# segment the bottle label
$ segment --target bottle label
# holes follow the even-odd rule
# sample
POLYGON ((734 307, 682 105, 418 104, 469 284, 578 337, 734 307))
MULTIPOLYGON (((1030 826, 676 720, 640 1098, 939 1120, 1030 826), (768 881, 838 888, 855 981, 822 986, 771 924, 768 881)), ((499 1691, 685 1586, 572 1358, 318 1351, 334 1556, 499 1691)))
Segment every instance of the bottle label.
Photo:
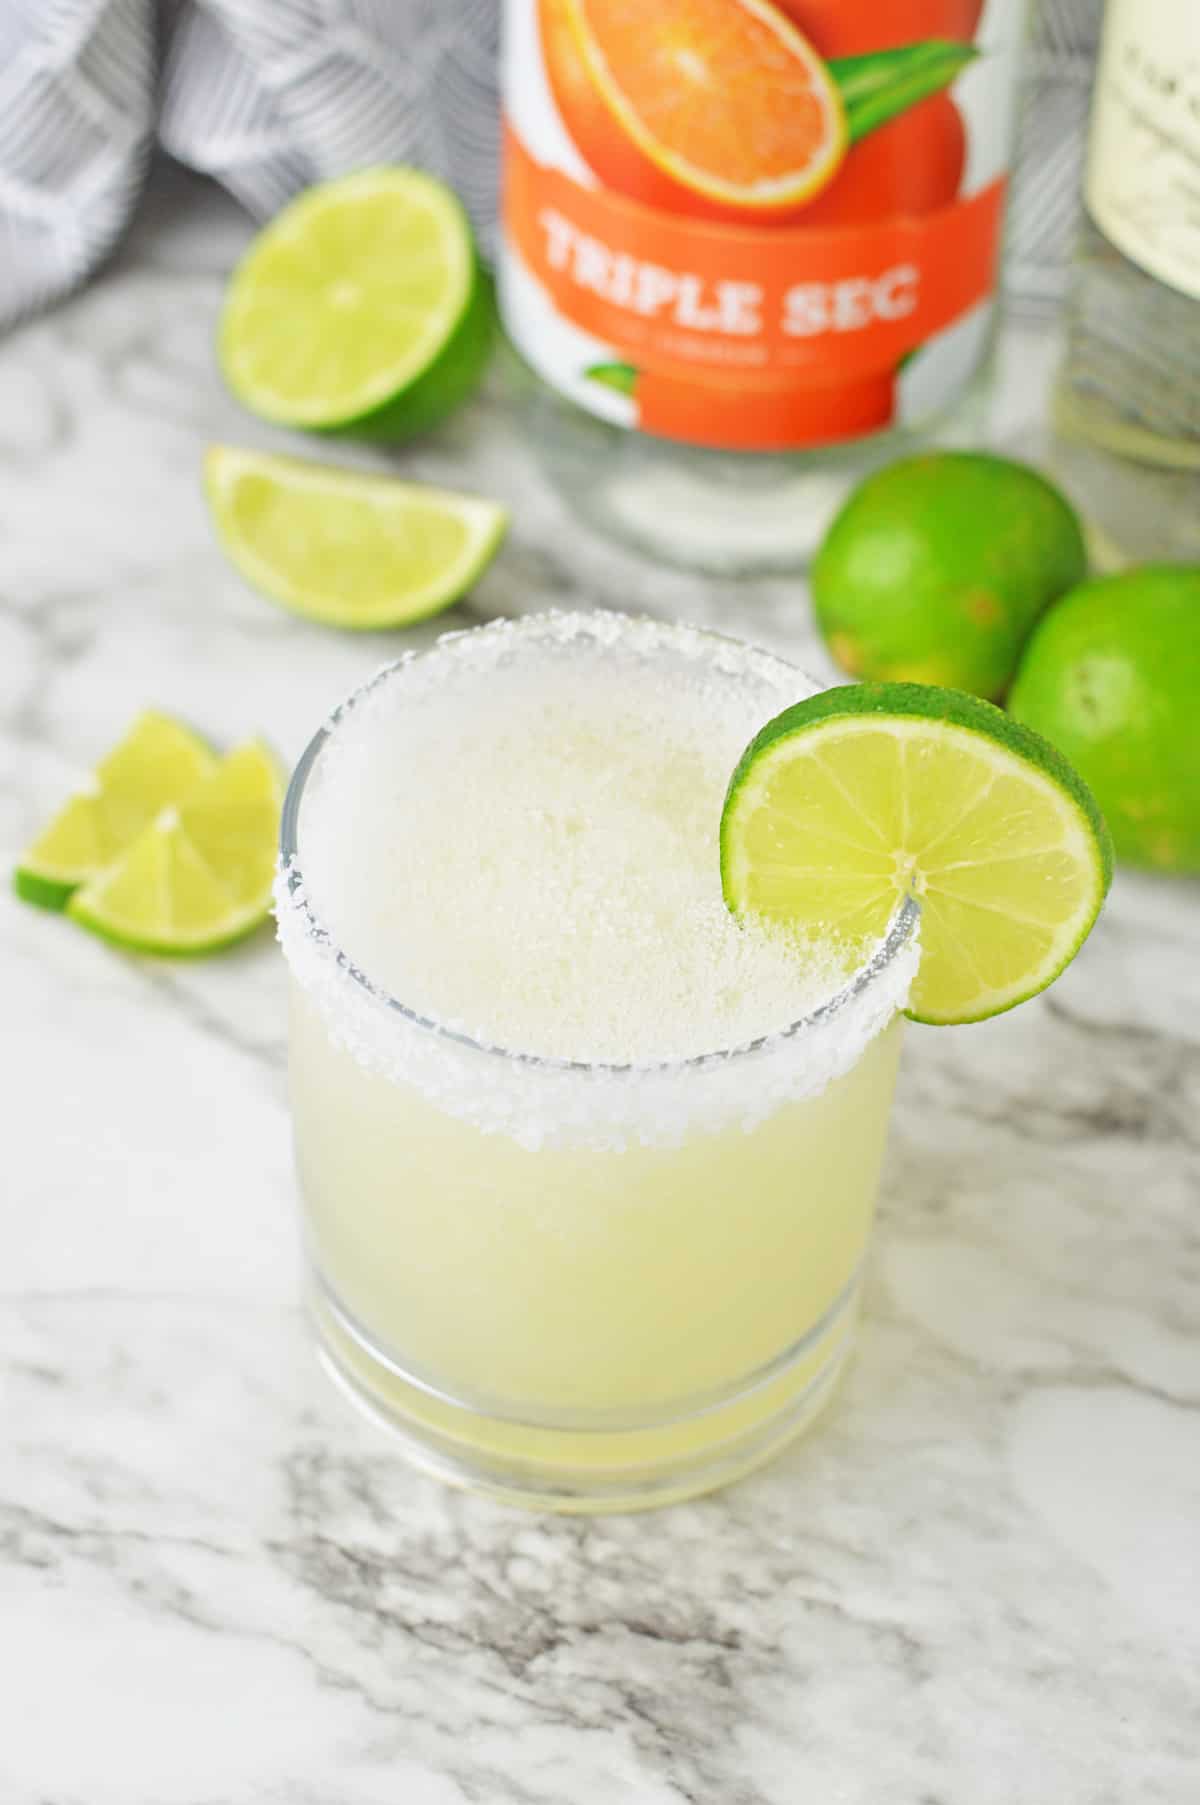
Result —
POLYGON ((1196 0, 1109 0, 1096 78, 1085 188, 1086 205, 1099 230, 1122 252, 1152 276, 1194 298, 1200 298, 1200 3, 1196 0))
POLYGON ((937 411, 966 383, 985 349, 997 268, 1012 120, 1019 1, 903 0, 883 10, 875 0, 507 0, 505 44, 504 223, 500 307, 516 347, 548 382, 597 416, 688 443, 738 449, 787 449, 856 438, 937 411))

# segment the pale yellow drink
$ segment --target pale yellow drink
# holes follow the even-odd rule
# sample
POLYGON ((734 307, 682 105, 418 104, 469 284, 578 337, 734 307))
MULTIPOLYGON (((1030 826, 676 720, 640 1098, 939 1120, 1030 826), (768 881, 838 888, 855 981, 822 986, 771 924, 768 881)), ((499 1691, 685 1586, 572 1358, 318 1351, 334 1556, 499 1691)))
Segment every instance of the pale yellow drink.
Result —
POLYGON ((849 1345, 894 1081, 901 1003, 916 955, 906 919, 858 974, 832 948, 798 947, 737 925, 722 904, 716 835, 726 777, 758 725, 809 687, 782 662, 705 634, 600 616, 555 617, 468 634, 376 680, 311 748, 288 801, 280 932, 293 969, 291 1082, 297 1156, 322 1346, 340 1379, 406 1435, 411 1453, 445 1476, 554 1508, 627 1508, 705 1489, 757 1463, 808 1422, 826 1398, 849 1345))

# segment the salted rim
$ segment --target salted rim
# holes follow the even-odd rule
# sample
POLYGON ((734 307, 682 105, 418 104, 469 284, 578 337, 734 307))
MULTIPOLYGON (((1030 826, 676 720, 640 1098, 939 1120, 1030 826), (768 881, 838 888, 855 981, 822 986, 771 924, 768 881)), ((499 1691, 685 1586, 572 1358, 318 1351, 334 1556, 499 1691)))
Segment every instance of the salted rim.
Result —
MULTIPOLYGON (((407 652, 380 669, 338 704, 307 745, 291 776, 282 810, 276 916, 285 900, 311 943, 327 954, 354 987, 410 1025, 445 1041, 523 1068, 550 1072, 620 1076, 669 1074, 732 1062, 784 1044, 827 1021, 872 986, 908 944, 919 924, 920 906, 912 896, 903 900, 871 957, 829 998, 791 1024, 729 1047, 673 1060, 632 1062, 574 1060, 513 1049, 473 1037, 407 1005, 371 979, 338 944, 310 904, 299 856, 299 818, 306 787, 322 751, 352 712, 393 677, 426 660, 519 639, 565 644, 582 637, 600 646, 631 642, 643 650, 669 649, 691 659, 707 656, 712 670, 792 679, 815 695, 821 688, 796 666, 764 648, 708 628, 609 611, 569 611, 553 609, 515 619, 506 618, 440 636, 431 647, 407 652)), ((285 958, 294 963, 285 941, 285 958)))

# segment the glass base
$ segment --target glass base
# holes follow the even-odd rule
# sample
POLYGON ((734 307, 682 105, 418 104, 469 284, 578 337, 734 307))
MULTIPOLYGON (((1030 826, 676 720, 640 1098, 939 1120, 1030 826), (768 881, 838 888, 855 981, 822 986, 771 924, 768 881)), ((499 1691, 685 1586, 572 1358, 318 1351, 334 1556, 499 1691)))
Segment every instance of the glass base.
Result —
POLYGON ((989 313, 970 346, 972 368, 953 402, 928 413, 919 425, 897 426, 864 437, 808 450, 778 453, 703 449, 617 426, 584 410, 545 384, 507 340, 502 367, 509 414, 522 419, 547 480, 591 529, 661 563, 721 576, 746 576, 799 571, 810 566, 835 515, 854 487, 873 471, 899 458, 931 447, 974 446, 987 434, 992 391, 994 322, 989 313))
POLYGON ((454 1398, 407 1371, 376 1344, 315 1276, 309 1294, 321 1363, 336 1385, 363 1413, 393 1434, 406 1458, 423 1471, 450 1484, 483 1493, 503 1503, 541 1511, 580 1514, 631 1512, 675 1503, 723 1487, 765 1463, 810 1426, 829 1401, 852 1348, 858 1319, 860 1282, 857 1272, 820 1321, 779 1359, 736 1390, 669 1416, 663 1413, 634 1424, 610 1422, 604 1412, 526 1420, 454 1398))

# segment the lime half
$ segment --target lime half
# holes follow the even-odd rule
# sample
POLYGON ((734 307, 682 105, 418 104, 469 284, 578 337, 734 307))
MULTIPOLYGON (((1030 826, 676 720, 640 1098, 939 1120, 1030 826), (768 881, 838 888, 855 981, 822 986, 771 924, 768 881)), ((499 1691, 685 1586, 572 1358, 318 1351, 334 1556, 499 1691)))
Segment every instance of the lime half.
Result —
POLYGON ((293 201, 258 236, 232 276, 219 328, 219 358, 228 386, 250 411, 281 424, 317 430, 349 430, 396 439, 422 431, 449 413, 472 390, 486 363, 492 337, 492 306, 466 214, 454 194, 431 176, 407 167, 378 167, 310 188, 293 201))
POLYGON ((260 924, 269 912, 283 784, 282 772, 271 752, 253 740, 234 750, 182 804, 167 806, 118 861, 78 890, 67 905, 71 917, 106 939, 135 950, 172 954, 208 952, 239 938, 260 924))
POLYGON ((24 900, 52 909, 63 909, 77 887, 109 866, 164 807, 180 801, 217 768, 218 758, 196 734, 180 723, 156 711, 145 711, 100 763, 87 786, 68 801, 24 854, 14 875, 15 890, 24 900))
POLYGON ((1062 971, 1090 932, 1111 880, 1110 839, 1093 797, 1069 764, 1049 743, 984 701, 962 692, 915 684, 881 683, 834 688, 785 710, 757 735, 734 771, 720 824, 723 889, 729 908, 817 934, 862 941, 882 936, 902 897, 913 893, 921 905, 921 961, 908 1012, 922 1022, 961 1023, 993 1016, 1042 990, 1062 971))
POLYGON ((489 563, 502 539, 508 517, 505 509, 492 501, 286 457, 214 446, 205 460, 205 485, 213 520, 226 552, 249 583, 293 611, 328 624, 357 629, 379 629, 404 625, 438 612, 464 595, 489 563))

